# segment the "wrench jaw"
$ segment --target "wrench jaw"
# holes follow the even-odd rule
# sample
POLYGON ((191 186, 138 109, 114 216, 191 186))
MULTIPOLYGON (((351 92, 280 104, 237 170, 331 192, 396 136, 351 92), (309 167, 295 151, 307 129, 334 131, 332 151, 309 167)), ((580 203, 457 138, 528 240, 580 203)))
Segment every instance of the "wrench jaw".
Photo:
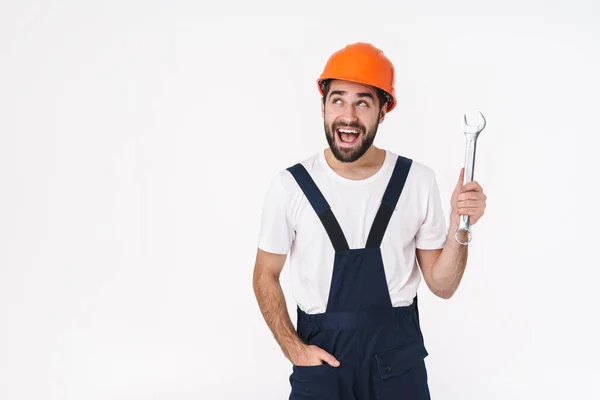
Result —
POLYGON ((479 133, 484 129, 486 125, 486 121, 485 118, 481 112, 478 112, 478 124, 476 125, 469 125, 467 121, 467 117, 466 114, 463 116, 462 127, 463 132, 467 135, 475 135, 475 139, 479 133))
POLYGON ((455 234, 455 239, 459 244, 463 245, 467 245, 471 242, 472 236, 471 231, 469 230, 467 230, 468 235, 468 239, 465 241, 464 242, 459 239, 459 235, 461 231, 462 230, 457 230, 455 234))
POLYGON ((468 215, 464 215, 460 217, 460 223, 458 228, 455 233, 455 239, 458 243, 462 245, 466 245, 470 243, 472 238, 471 228, 470 225, 469 221, 469 217, 468 215), (467 233, 467 239, 466 241, 462 241, 460 237, 460 235, 462 231, 466 231, 467 233))

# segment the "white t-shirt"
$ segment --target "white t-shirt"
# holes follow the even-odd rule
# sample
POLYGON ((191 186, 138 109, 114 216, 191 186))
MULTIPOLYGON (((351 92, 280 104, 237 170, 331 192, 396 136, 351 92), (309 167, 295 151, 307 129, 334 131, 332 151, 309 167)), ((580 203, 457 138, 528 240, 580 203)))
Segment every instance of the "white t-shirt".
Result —
MULTIPOLYGON (((289 255, 290 282, 292 293, 300 309, 310 314, 325 312, 328 298, 333 268, 335 251, 322 223, 290 172, 282 169, 273 177, 263 205, 258 243, 258 247, 267 252, 289 255)), ((430 168, 413 160, 406 182, 382 241, 381 252, 389 291, 393 307, 411 305, 420 283, 421 275, 417 264, 415 249, 442 249, 447 236, 447 224, 434 171, 430 168)), ((397 154, 387 150, 383 166, 372 176, 363 180, 350 180, 339 175, 328 165, 323 151, 305 159, 302 163, 329 204, 346 238, 350 249, 363 248, 396 162, 397 154)))

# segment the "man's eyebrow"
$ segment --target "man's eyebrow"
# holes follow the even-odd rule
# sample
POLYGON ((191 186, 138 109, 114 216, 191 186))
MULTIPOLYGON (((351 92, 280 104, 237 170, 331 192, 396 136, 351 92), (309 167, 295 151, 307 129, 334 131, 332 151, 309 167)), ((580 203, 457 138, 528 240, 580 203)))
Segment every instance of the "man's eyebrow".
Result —
POLYGON ((330 96, 330 97, 334 95, 344 95, 348 93, 345 91, 337 90, 333 90, 335 91, 331 91, 330 96))
MULTIPOLYGON (((374 96, 371 93, 367 92, 360 92, 362 93, 357 93, 357 97, 361 98, 366 97, 370 98, 370 99, 374 100, 374 96)), ((345 91, 339 90, 335 90, 330 92, 330 97, 334 96, 335 95, 345 95, 348 93, 345 91)))
POLYGON ((367 92, 363 93, 359 93, 356 95, 360 98, 365 97, 371 98, 370 99, 374 100, 374 96, 370 93, 367 92))

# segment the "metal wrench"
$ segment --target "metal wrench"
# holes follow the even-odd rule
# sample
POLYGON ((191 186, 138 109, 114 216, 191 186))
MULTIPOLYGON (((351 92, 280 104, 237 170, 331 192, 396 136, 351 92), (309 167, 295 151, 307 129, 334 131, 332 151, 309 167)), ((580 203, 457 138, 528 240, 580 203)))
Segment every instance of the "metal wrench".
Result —
MULTIPOLYGON (((465 114, 462 123, 462 128, 466 138, 465 165, 465 169, 463 185, 467 184, 473 180, 477 139, 480 133, 486 127, 486 121, 482 113, 478 112, 479 121, 477 125, 468 125, 466 116, 465 114)), ((455 234, 455 240, 462 245, 467 245, 472 239, 470 220, 468 215, 461 215, 459 225, 455 234), (466 242, 461 242, 458 237, 459 232, 465 230, 468 234, 468 238, 466 242)))

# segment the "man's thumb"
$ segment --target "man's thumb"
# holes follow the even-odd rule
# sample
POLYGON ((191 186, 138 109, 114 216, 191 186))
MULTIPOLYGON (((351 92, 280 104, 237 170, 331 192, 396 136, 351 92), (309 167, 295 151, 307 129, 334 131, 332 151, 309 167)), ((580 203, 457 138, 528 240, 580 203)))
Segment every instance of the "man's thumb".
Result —
POLYGON ((459 189, 463 186, 464 178, 464 166, 460 171, 458 181, 456 187, 458 189, 459 189))
POLYGON ((322 360, 334 367, 338 367, 340 364, 338 360, 335 357, 324 350, 322 350, 321 356, 322 360))

